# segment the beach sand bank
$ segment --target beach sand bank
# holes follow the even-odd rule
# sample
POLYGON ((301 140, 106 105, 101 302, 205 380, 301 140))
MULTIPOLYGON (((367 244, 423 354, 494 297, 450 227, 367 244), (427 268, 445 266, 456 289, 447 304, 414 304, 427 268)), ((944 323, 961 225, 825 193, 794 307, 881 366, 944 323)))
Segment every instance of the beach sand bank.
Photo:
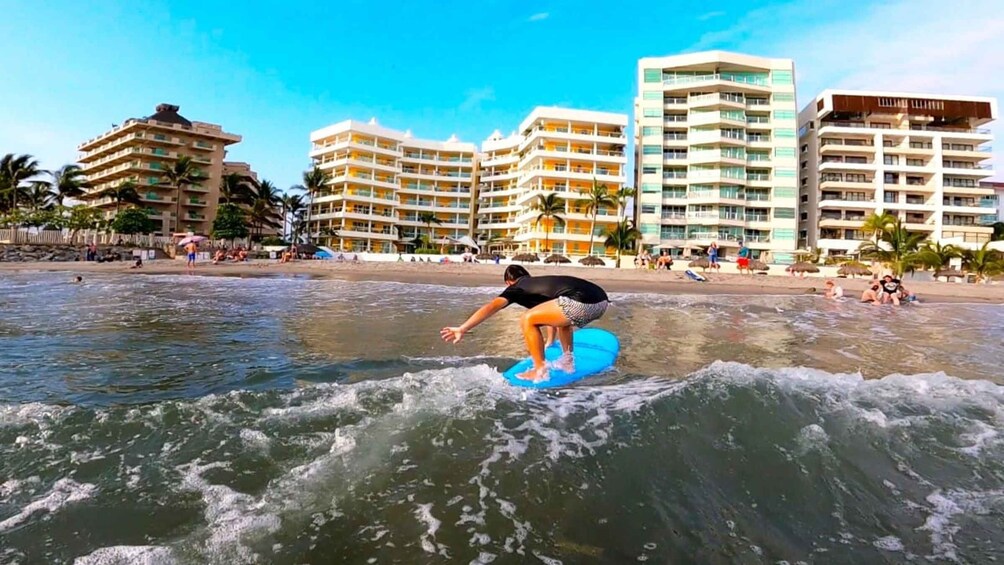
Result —
MULTIPOLYGON (((493 264, 382 262, 341 263, 330 261, 301 261, 283 264, 273 261, 259 261, 241 264, 223 264, 199 263, 193 274, 204 276, 260 277, 265 276, 308 276, 313 278, 361 281, 386 281, 453 286, 501 286, 505 265, 493 264)), ((701 283, 689 280, 682 270, 660 271, 632 269, 589 268, 527 264, 527 269, 534 275, 565 274, 587 278, 600 284, 610 292, 711 295, 793 295, 822 292, 826 278, 808 275, 804 278, 778 275, 746 275, 707 273, 708 282, 701 283)), ((0 263, 0 273, 66 272, 68 276, 104 273, 111 274, 160 274, 183 275, 187 272, 184 262, 163 260, 149 262, 139 269, 130 269, 128 263, 42 262, 0 263)), ((920 281, 914 281, 906 277, 903 284, 917 294, 922 302, 985 303, 1004 304, 1004 285, 982 285, 920 281)), ((869 283, 870 278, 834 279, 844 288, 846 296, 856 299, 869 283)))

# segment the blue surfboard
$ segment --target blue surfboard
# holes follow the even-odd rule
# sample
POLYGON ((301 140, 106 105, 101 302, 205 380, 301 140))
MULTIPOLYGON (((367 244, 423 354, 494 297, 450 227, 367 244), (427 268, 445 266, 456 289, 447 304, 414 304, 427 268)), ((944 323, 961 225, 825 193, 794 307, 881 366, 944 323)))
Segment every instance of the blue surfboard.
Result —
MULTIPOLYGON (((619 339, 609 331, 596 328, 586 328, 573 332, 573 347, 575 362, 575 373, 569 373, 553 368, 549 368, 549 380, 535 382, 519 379, 515 376, 533 367, 532 359, 528 357, 513 366, 503 373, 504 378, 515 386, 530 388, 547 388, 563 386, 597 373, 613 366, 619 353, 619 339)), ((545 360, 552 361, 559 359, 562 353, 560 345, 557 341, 545 350, 545 360)))

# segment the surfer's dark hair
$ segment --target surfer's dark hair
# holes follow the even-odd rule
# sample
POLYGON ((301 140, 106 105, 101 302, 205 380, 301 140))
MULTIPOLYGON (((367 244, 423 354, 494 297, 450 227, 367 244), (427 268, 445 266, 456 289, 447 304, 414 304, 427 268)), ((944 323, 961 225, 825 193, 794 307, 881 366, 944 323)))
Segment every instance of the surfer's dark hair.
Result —
POLYGON ((527 270, 523 267, 519 265, 509 265, 504 272, 504 282, 513 282, 518 280, 523 277, 530 276, 527 270))

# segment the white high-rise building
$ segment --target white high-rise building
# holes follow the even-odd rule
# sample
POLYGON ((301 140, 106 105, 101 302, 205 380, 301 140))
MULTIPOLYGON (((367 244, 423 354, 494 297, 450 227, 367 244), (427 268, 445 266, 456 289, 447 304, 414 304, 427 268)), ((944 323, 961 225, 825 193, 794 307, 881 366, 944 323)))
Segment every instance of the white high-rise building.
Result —
POLYGON ((814 98, 800 113, 800 240, 803 245, 818 249, 825 255, 851 254, 872 235, 862 232, 863 221, 874 213, 889 213, 897 217, 908 231, 926 233, 931 241, 973 247, 990 240, 992 228, 981 224, 997 211, 990 201, 995 189, 980 184, 994 173, 989 167, 991 132, 983 127, 997 117, 995 98, 861 91, 827 90, 814 98))
POLYGON ((672 250, 701 249, 715 242, 727 253, 735 251, 740 241, 746 242, 754 257, 781 263, 793 262, 796 245, 797 173, 797 112, 792 59, 774 59, 717 51, 638 60, 638 95, 635 102, 636 182, 638 192, 634 214, 645 246, 672 250))

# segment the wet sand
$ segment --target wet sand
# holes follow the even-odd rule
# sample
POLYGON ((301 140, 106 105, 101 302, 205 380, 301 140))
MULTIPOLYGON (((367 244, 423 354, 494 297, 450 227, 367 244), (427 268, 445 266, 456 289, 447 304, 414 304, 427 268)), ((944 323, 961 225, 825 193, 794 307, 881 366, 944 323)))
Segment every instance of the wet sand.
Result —
MULTIPOLYGON (((195 275, 250 277, 273 276, 308 276, 313 278, 361 281, 386 281, 453 286, 500 286, 505 265, 490 264, 383 262, 340 263, 329 261, 301 261, 285 264, 274 261, 255 261, 242 264, 220 264, 200 263, 193 271, 195 275)), ((682 269, 663 271, 628 269, 590 268, 528 264, 527 269, 533 274, 568 274, 593 280, 611 292, 655 293, 662 294, 792 295, 823 292, 825 277, 808 275, 804 278, 778 275, 705 274, 709 282, 701 283, 687 279, 682 269)), ((0 263, 0 274, 12 272, 65 272, 70 276, 92 273, 187 274, 184 262, 163 260, 145 264, 141 269, 130 269, 128 263, 60 263, 46 262, 0 263)), ((985 285, 914 281, 907 277, 903 283, 918 295, 921 302, 983 303, 1004 304, 1004 285, 997 284, 985 285)), ((871 279, 837 279, 848 297, 856 299, 869 283, 871 279)))

